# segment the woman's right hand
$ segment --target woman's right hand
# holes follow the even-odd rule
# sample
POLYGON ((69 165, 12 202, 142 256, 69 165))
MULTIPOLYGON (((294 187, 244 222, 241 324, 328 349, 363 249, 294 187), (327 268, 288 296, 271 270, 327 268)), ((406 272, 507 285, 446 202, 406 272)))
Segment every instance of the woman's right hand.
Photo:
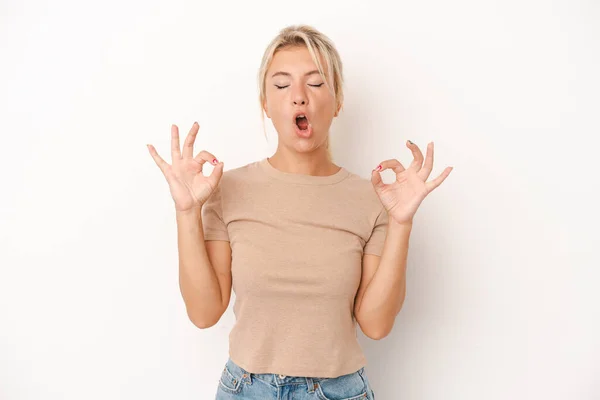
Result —
POLYGON ((172 166, 164 161, 153 146, 149 144, 147 146, 151 155, 167 180, 171 195, 175 203, 176 210, 180 212, 186 212, 202 206, 217 187, 223 174, 223 162, 218 162, 215 156, 209 152, 203 150, 193 158, 193 146, 200 126, 195 122, 189 132, 184 144, 182 154, 180 147, 178 127, 173 124, 171 128, 171 144, 172 166), (215 165, 211 175, 205 177, 202 170, 205 161, 215 165))

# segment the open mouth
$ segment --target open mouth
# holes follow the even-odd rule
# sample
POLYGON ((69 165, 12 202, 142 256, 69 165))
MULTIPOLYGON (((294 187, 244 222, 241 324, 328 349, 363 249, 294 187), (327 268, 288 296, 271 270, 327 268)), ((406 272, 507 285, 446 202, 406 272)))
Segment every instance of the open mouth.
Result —
POLYGON ((300 114, 295 117, 295 121, 298 128, 302 131, 304 131, 308 129, 309 127, 309 123, 307 118, 305 114, 300 114))

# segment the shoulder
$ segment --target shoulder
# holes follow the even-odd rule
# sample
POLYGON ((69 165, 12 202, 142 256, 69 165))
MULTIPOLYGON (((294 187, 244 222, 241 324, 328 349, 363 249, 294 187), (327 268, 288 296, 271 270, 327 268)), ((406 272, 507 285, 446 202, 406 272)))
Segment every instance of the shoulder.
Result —
POLYGON ((254 161, 238 165, 224 170, 219 185, 219 190, 225 195, 228 193, 240 192, 240 189, 244 188, 245 186, 252 187, 252 185, 260 175, 258 165, 259 161, 254 161))
POLYGON ((258 171, 258 165, 259 161, 254 161, 246 163, 227 169, 227 168, 223 172, 222 181, 233 181, 246 178, 251 175, 255 175, 258 171))
POLYGON ((349 170, 348 176, 344 182, 347 190, 351 191, 354 197, 376 208, 381 208, 381 203, 376 193, 370 177, 362 176, 349 170))
POLYGON ((385 209, 378 196, 371 181, 370 177, 362 176, 354 172, 349 171, 349 175, 342 183, 345 191, 346 205, 354 209, 356 213, 366 218, 372 226, 385 215, 385 209))

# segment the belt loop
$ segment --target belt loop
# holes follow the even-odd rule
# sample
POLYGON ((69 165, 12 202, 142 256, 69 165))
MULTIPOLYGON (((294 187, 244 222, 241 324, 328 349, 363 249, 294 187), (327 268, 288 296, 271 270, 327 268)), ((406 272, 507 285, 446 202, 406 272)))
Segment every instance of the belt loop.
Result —
POLYGON ((312 393, 314 392, 316 388, 316 384, 314 383, 312 378, 310 377, 306 377, 307 385, 308 389, 308 393, 312 393))

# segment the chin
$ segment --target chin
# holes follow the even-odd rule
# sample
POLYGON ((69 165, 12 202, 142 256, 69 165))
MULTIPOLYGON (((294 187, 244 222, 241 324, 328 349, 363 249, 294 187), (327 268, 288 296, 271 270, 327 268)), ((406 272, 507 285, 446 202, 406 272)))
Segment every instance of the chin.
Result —
POLYGON ((313 136, 313 137, 307 139, 305 138, 297 138, 299 137, 294 138, 292 142, 290 147, 292 147, 296 152, 301 153, 309 153, 313 152, 321 147, 325 147, 326 144, 325 139, 322 142, 313 136))

